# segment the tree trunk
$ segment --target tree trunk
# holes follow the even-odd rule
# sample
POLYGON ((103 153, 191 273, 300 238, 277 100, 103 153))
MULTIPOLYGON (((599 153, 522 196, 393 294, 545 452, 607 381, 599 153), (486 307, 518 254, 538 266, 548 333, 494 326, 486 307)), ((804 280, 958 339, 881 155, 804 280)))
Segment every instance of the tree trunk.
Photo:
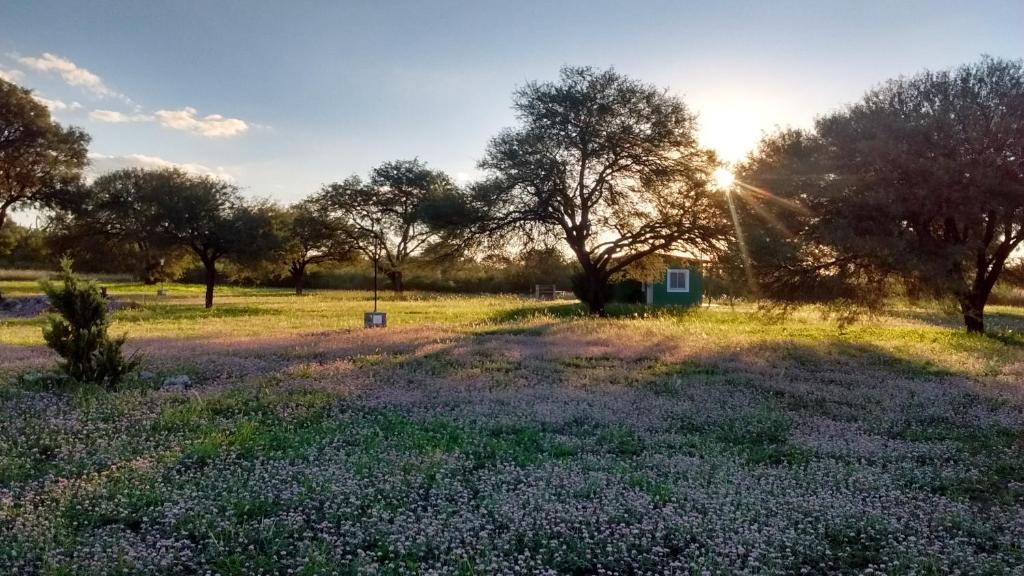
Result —
POLYGON ((205 300, 205 308, 209 309, 213 307, 214 288, 216 280, 216 276, 215 259, 204 260, 203 261, 205 269, 205 281, 206 285, 205 300))
POLYGON ((387 272, 387 276, 392 285, 393 290, 400 293, 404 291, 403 276, 402 271, 398 270, 392 270, 387 272))
POLYGON ((607 289, 607 281, 602 277, 595 273, 589 273, 584 277, 585 288, 584 292, 585 300, 589 313, 594 316, 602 317, 606 317, 607 289))
POLYGON ((159 260, 147 260, 143 269, 143 281, 144 285, 154 285, 160 282, 162 278, 162 262, 159 260))
POLYGON ((290 268, 291 276, 292 276, 295 290, 295 294, 301 296, 303 293, 305 280, 306 276, 305 271, 305 264, 300 264, 293 262, 290 268))
POLYGON ((972 291, 971 293, 961 296, 959 300, 966 328, 969 333, 976 333, 981 334, 985 332, 984 321, 984 307, 987 300, 987 295, 983 295, 972 291))

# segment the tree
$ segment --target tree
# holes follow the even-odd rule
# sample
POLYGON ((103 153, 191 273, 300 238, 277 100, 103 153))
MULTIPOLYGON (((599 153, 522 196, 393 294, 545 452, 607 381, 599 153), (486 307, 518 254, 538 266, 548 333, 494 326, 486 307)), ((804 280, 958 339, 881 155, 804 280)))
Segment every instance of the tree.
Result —
POLYGON ((166 244, 184 246, 191 250, 203 265, 206 289, 205 296, 205 308, 212 308, 217 274, 216 264, 222 257, 229 256, 239 264, 253 263, 279 249, 279 239, 274 233, 274 205, 269 202, 244 202, 235 186, 215 178, 189 174, 173 169, 176 182, 174 192, 156 199, 155 212, 155 228, 166 244))
POLYGON ((24 227, 12 222, 7 224, 0 232, 0 268, 47 269, 53 264, 53 258, 48 245, 48 236, 43 229, 24 227))
POLYGON ((51 220, 51 228, 57 233, 59 245, 88 259, 97 255, 116 258, 124 269, 133 271, 145 284, 149 285, 175 278, 180 272, 188 250, 167 240, 159 228, 160 217, 158 211, 166 196, 175 194, 186 176, 174 170, 148 170, 137 168, 125 168, 102 175, 86 188, 77 202, 68 209, 57 213, 51 220))
POLYGON ((63 372, 76 381, 97 383, 114 388, 129 373, 139 365, 140 361, 135 355, 126 359, 121 351, 126 337, 109 338, 108 331, 107 303, 94 283, 80 280, 72 271, 70 260, 65 258, 61 261, 60 285, 42 281, 41 286, 57 314, 50 316, 48 325, 42 329, 46 343, 64 359, 60 366, 63 372))
POLYGON ((234 185, 213 177, 191 174, 174 167, 155 170, 133 169, 120 170, 99 178, 84 196, 69 209, 58 215, 58 222, 74 239, 98 234, 114 244, 130 244, 144 265, 146 275, 160 273, 168 257, 175 257, 183 250, 190 252, 203 264, 206 284, 205 305, 212 308, 218 263, 225 256, 242 265, 252 264, 280 249, 280 237, 274 233, 275 205, 267 201, 245 202, 234 185))
POLYGON ((329 209, 311 199, 307 199, 292 206, 282 212, 279 221, 279 232, 282 236, 280 254, 281 258, 288 267, 288 272, 294 284, 296 295, 302 295, 309 266, 333 262, 341 262, 353 258, 354 249, 346 232, 344 221, 340 218, 331 214, 329 209))
POLYGON ((969 332, 984 332, 984 305, 1011 255, 1024 239, 1024 62, 989 58, 952 70, 923 73, 890 81, 868 92, 860 102, 818 119, 810 132, 791 131, 770 136, 743 169, 743 179, 806 207, 806 215, 797 219, 792 252, 784 257, 775 292, 792 292, 797 282, 811 288, 804 292, 808 298, 839 292, 859 301, 884 293, 881 282, 893 278, 957 301, 969 332))
POLYGON ((513 106, 522 125, 504 131, 492 140, 480 165, 491 177, 473 190, 482 233, 518 229, 530 234, 556 234, 565 240, 580 266, 583 298, 592 314, 604 315, 609 280, 618 272, 646 256, 675 249, 712 253, 720 250, 730 232, 721 195, 714 193, 710 178, 718 163, 713 153, 697 145, 695 117, 680 99, 611 70, 565 67, 557 83, 528 83, 514 93, 513 106))
MULTIPOLYGON (((340 219, 341 228, 347 241, 367 258, 380 264, 395 291, 403 291, 403 272, 410 259, 432 244, 450 240, 452 227, 437 225, 437 221, 451 221, 450 212, 465 203, 453 181, 443 172, 429 169, 425 163, 415 159, 387 162, 373 169, 367 182, 354 175, 340 183, 334 183, 324 187, 315 201, 340 219)), ((459 244, 450 243, 454 249, 459 244)))
POLYGON ((216 275, 216 265, 219 259, 232 251, 238 243, 236 236, 238 229, 233 215, 242 202, 236 187, 221 180, 206 176, 192 175, 176 169, 164 170, 167 180, 161 183, 168 186, 167 194, 152 194, 147 210, 151 210, 153 229, 164 244, 185 246, 194 253, 203 265, 206 289, 205 296, 205 308, 212 308, 216 275))
POLYGON ((31 205, 53 207, 67 201, 79 187, 82 171, 87 164, 88 135, 75 127, 65 128, 53 121, 46 107, 32 97, 31 91, 0 79, 0 230, 4 225, 8 211, 14 208, 31 205))

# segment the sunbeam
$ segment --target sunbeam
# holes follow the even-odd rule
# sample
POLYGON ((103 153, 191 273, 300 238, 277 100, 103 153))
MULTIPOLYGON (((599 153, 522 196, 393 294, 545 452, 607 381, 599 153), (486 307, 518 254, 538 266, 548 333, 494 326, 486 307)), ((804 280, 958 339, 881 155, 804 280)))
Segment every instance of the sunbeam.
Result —
POLYGON ((754 277, 750 258, 739 217, 734 204, 733 195, 727 187, 725 193, 731 216, 734 226, 744 268, 750 289, 756 294, 758 290, 758 286, 754 277))
POLYGON ((783 233, 788 237, 791 238, 795 235, 785 224, 781 222, 777 216, 759 202, 759 198, 752 198, 742 194, 735 195, 745 202, 747 206, 754 210, 763 220, 783 233))
POLYGON ((809 215, 810 211, 805 206, 787 199, 781 198, 762 188, 737 180, 736 184, 745 190, 753 193, 757 198, 766 199, 784 206, 789 209, 805 214, 809 215))

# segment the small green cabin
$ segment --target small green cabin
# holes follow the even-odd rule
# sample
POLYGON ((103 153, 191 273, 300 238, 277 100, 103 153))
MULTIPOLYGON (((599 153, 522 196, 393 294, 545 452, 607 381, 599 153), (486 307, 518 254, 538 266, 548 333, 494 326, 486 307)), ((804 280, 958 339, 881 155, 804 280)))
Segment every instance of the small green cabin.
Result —
POLYGON ((673 266, 666 268, 663 276, 658 281, 644 282, 643 287, 646 304, 652 306, 695 306, 701 304, 704 290, 704 278, 699 268, 692 266, 673 266))
POLYGON ((702 304, 705 285, 702 269, 697 260, 674 258, 662 258, 661 261, 651 262, 640 276, 647 281, 630 279, 621 281, 613 285, 613 301, 642 304, 659 307, 668 306, 690 307, 702 304))

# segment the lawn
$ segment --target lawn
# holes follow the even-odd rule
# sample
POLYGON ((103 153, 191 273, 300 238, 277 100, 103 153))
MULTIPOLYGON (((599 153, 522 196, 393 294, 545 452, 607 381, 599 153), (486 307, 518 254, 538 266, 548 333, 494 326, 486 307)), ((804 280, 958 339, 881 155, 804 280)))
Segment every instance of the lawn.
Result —
MULTIPOLYGON (((608 320, 585 319, 576 304, 535 302, 510 296, 384 295, 390 328, 364 332, 361 313, 372 306, 368 293, 338 291, 299 297, 272 289, 219 288, 215 310, 202 310, 200 288, 171 285, 160 299, 151 287, 111 283, 111 294, 135 303, 115 313, 114 333, 126 332, 147 358, 140 376, 122 391, 44 389, 35 374, 54 363, 41 344, 41 318, 0 322, 0 574, 787 574, 791 573, 1022 574, 1024 555, 1024 310, 992 309, 993 337, 967 336, 953 319, 933 310, 901 310, 839 329, 808 309, 775 323, 742 306, 653 315, 624 307, 608 320), (190 387, 161 386, 165 378, 187 374, 190 387)), ((32 282, 0 281, 4 294, 36 292, 32 282)))

